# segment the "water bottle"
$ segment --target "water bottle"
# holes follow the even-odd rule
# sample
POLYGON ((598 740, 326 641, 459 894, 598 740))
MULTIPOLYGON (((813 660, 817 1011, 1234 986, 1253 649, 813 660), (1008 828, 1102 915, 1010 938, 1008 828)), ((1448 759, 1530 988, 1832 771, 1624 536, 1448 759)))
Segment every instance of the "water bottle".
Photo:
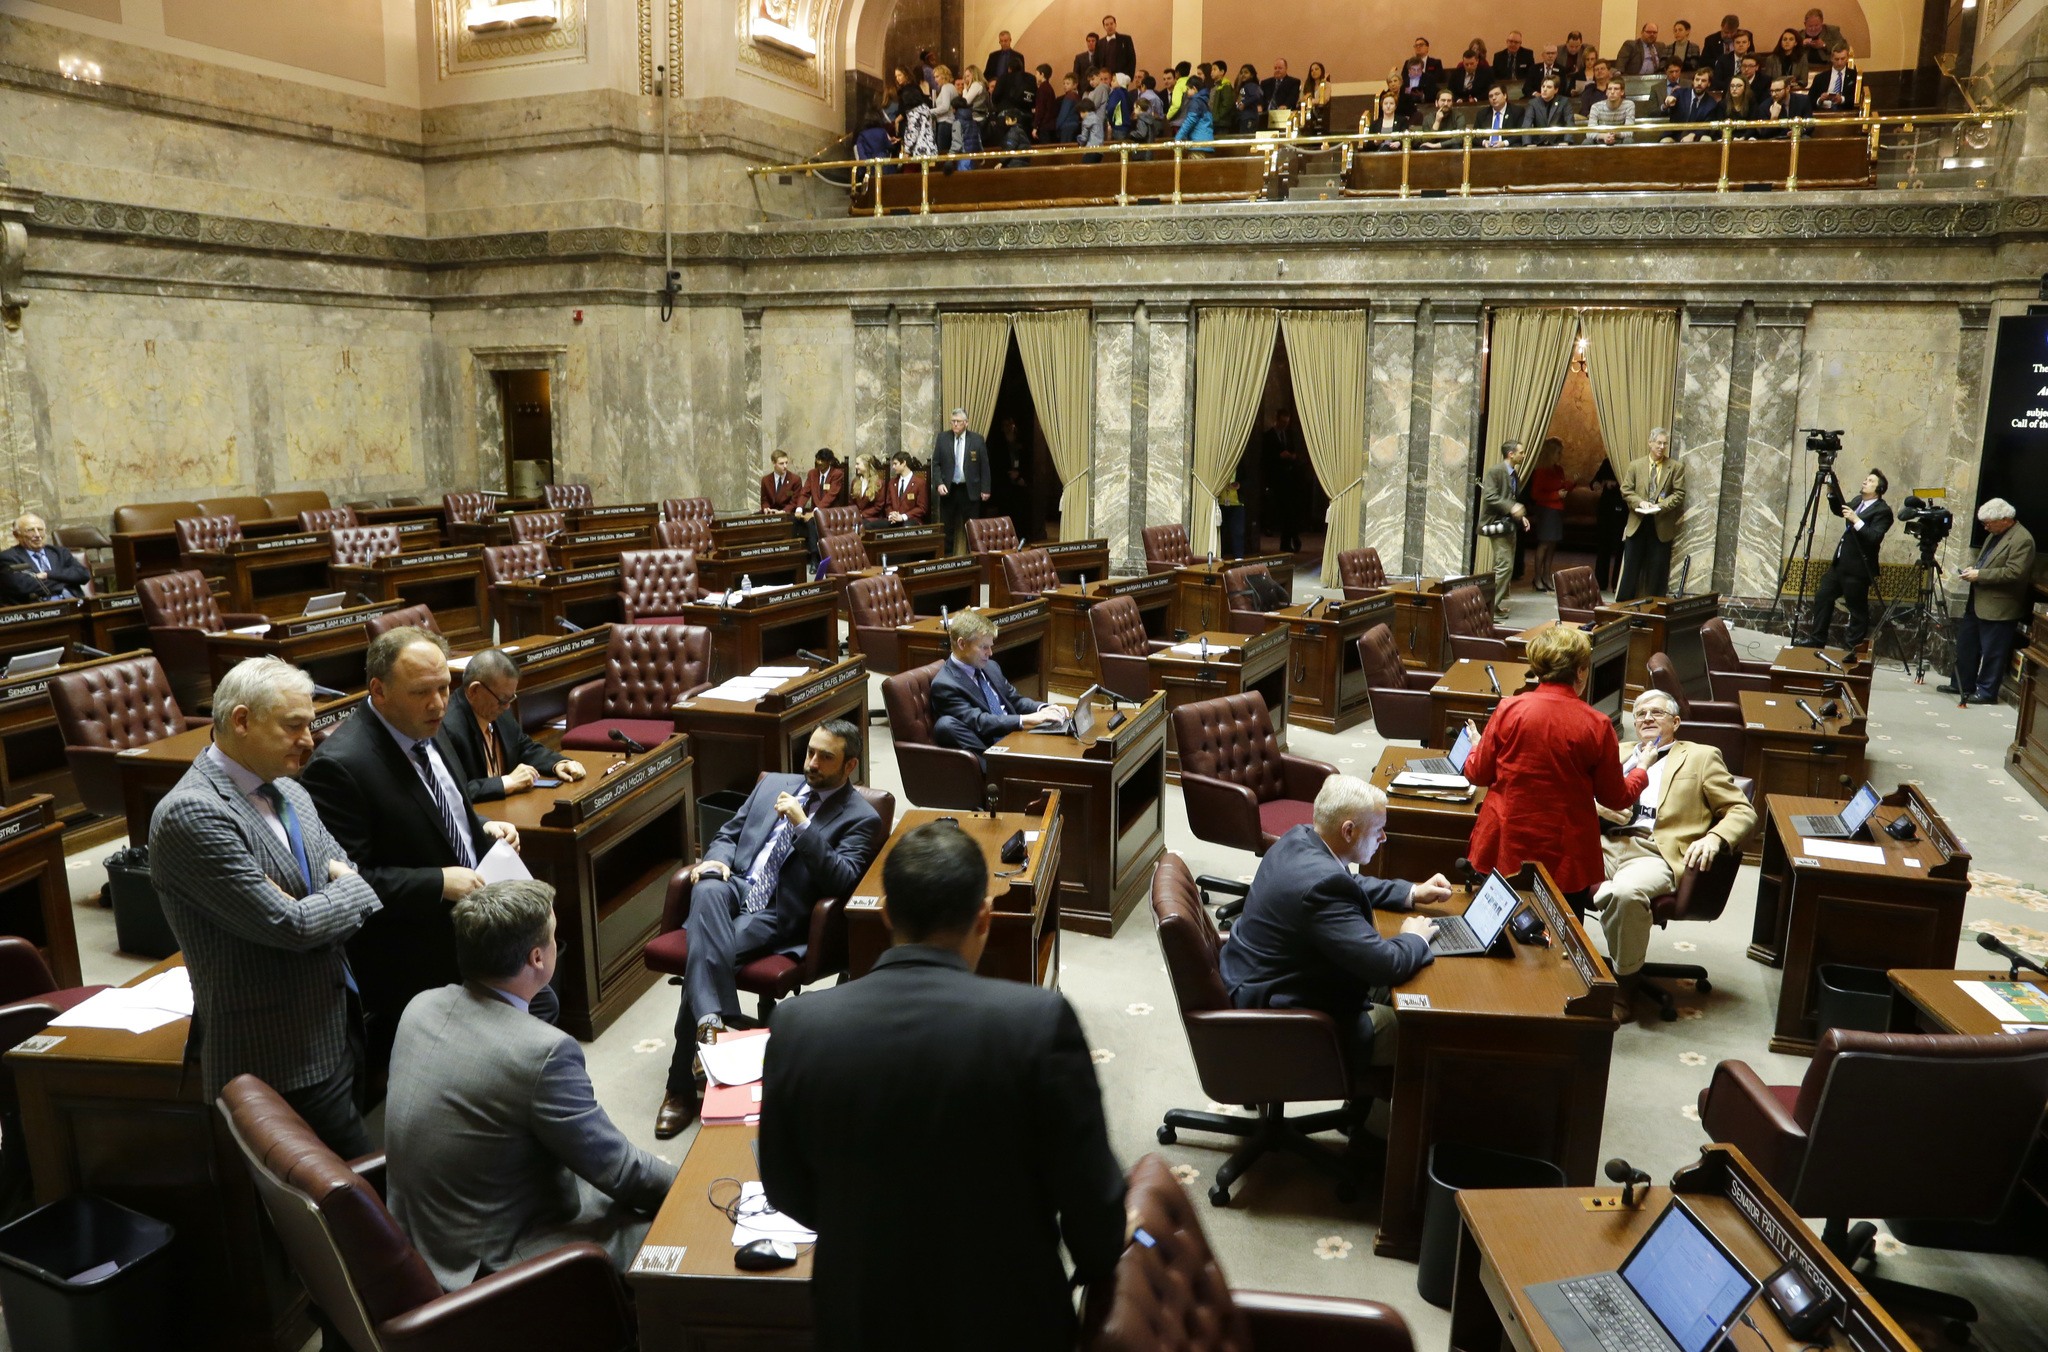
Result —
POLYGON ((743 596, 750 594, 752 589, 751 576, 743 574, 740 584, 740 591, 743 596))

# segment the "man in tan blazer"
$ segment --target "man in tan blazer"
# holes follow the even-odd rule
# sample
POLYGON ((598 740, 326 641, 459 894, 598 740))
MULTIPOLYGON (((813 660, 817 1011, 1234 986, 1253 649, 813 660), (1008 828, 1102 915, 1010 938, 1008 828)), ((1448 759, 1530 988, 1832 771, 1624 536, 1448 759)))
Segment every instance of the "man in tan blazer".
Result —
POLYGON ((1650 781, 1632 812, 1613 812, 1601 807, 1607 879, 1593 893, 1613 971, 1627 988, 1644 962, 1651 926, 1651 902, 1672 890, 1686 867, 1709 867, 1723 849, 1738 849, 1757 823, 1756 813, 1715 748, 1678 739, 1679 719, 1676 700, 1659 690, 1645 690, 1634 701, 1633 715, 1640 741, 1624 755, 1624 772, 1648 765, 1650 781))
POLYGON ((1623 567, 1616 595, 1617 602, 1666 593, 1672 543, 1680 532, 1686 496, 1685 466, 1669 458, 1669 436, 1664 428, 1654 428, 1649 435, 1649 454, 1631 462, 1621 481, 1620 489, 1630 513, 1624 531, 1623 567))
POLYGON ((1969 703, 1996 704, 2019 623, 2031 612, 2030 590, 2037 547, 2028 529, 2016 523, 2016 508, 2000 497, 1983 502, 1977 513, 1987 532, 1981 553, 1973 566, 1960 569, 1957 575, 1971 584, 1967 604, 1957 630, 1955 680, 1937 687, 1941 693, 1960 694, 1969 703))

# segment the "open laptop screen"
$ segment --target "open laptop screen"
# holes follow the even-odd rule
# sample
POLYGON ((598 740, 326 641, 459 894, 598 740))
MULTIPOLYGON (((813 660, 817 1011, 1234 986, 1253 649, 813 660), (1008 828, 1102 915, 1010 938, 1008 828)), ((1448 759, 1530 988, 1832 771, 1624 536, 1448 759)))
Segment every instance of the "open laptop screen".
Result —
POLYGON ((1674 1201, 1620 1269, 1621 1276, 1683 1352, 1707 1352, 1754 1296, 1758 1285, 1704 1228, 1689 1209, 1674 1201))
POLYGON ((1448 759, 1461 775, 1467 759, 1476 742, 1469 728, 1461 723, 1459 732, 1448 754, 1448 759))
POLYGON ((1488 878, 1464 914, 1464 918, 1476 941, 1483 945, 1491 945, 1521 902, 1521 898, 1509 881, 1497 869, 1488 878))
POLYGON ((1852 834, 1860 831, 1879 803, 1877 791, 1870 783, 1865 782, 1841 815, 1844 828, 1852 834))

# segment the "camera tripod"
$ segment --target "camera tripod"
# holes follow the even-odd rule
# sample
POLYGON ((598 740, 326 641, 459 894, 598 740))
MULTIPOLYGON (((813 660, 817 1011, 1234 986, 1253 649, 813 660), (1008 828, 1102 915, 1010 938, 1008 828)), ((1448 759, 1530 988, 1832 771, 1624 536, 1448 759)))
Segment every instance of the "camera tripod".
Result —
MULTIPOLYGON (((1839 501, 1842 495, 1833 470, 1835 455, 1827 453, 1822 456, 1807 494, 1798 525, 1793 534, 1779 573, 1771 610, 1772 625, 1777 623, 1783 606, 1787 581, 1794 559, 1802 560, 1809 574, 1820 501, 1823 491, 1833 484, 1831 498, 1839 501)), ((1790 626, 1786 632, 1790 640, 1796 642, 1802 634, 1802 622, 1809 620, 1806 612, 1811 600, 1810 596, 1795 598, 1790 626)))
POLYGON ((1928 665, 1928 639, 1933 635, 1953 641, 1953 632, 1943 579, 1944 573, 1931 547, 1923 546, 1916 565, 1917 589, 1913 603, 1889 602, 1872 634, 1872 652, 1874 656, 1887 630, 1896 634, 1902 669, 1911 674, 1916 684, 1922 684, 1928 665))

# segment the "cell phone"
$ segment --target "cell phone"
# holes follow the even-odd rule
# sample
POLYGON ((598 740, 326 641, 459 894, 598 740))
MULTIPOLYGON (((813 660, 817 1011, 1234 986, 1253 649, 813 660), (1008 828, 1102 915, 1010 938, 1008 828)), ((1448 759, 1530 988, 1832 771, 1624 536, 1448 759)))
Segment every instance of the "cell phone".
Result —
POLYGON ((559 787, 561 780, 554 778, 536 778, 533 785, 537 788, 552 788, 559 787))

